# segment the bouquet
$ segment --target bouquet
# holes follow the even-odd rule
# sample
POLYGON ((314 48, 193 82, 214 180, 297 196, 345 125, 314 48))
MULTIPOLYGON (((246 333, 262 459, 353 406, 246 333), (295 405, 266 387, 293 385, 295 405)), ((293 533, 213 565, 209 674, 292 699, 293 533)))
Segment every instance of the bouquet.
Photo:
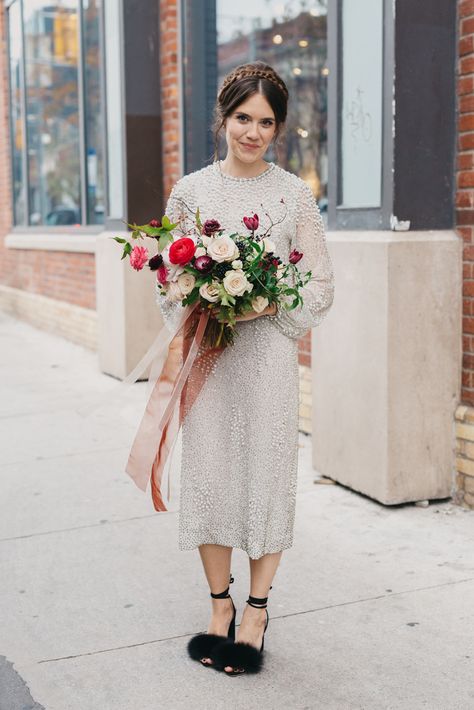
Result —
MULTIPOLYGON (((242 217, 243 230, 236 232, 230 232, 215 219, 206 219, 202 224, 199 207, 193 215, 191 226, 183 225, 185 217, 174 223, 165 215, 159 220, 153 219, 146 225, 126 224, 131 230, 131 239, 138 242, 150 239, 150 248, 120 237, 111 237, 123 246, 122 260, 129 256, 131 267, 140 272, 146 265, 157 274, 157 286, 161 297, 171 302, 181 302, 183 307, 198 302, 197 310, 210 309, 210 316, 203 339, 203 344, 211 348, 232 345, 236 334, 236 317, 252 311, 260 313, 269 305, 275 303, 289 311, 304 303, 299 289, 312 278, 312 271, 302 275, 296 265, 304 254, 293 248, 286 265, 275 253, 275 245, 271 239, 271 230, 274 225, 268 214, 270 226, 259 234, 259 216, 242 217)), ((190 328, 195 328, 197 324, 195 319, 190 328)))

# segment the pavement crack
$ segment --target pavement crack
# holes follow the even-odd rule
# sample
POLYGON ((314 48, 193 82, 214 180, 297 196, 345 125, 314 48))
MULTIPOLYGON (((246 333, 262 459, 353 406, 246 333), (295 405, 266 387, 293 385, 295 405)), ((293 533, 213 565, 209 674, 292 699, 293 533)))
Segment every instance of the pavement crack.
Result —
MULTIPOLYGON (((271 615, 270 620, 274 621, 279 619, 283 619, 295 617, 302 615, 316 613, 330 609, 384 599, 405 594, 412 594, 417 592, 440 588, 474 581, 474 577, 459 580, 455 580, 439 584, 405 590, 347 601, 306 610, 287 614, 271 615)), ((170 636, 143 642, 119 646, 83 653, 40 660, 37 664, 51 663, 107 653, 152 645, 159 643, 190 637, 199 632, 192 632, 170 636)))
MULTIPOLYGON (((18 540, 33 538, 61 533, 87 529, 91 528, 102 527, 105 525, 112 525, 124 523, 136 520, 142 520, 150 518, 157 518, 156 513, 152 513, 148 515, 138 516, 117 520, 108 520, 104 522, 93 523, 84 525, 58 529, 22 535, 6 538, 0 538, 0 543, 18 540)), ((174 514, 176 511, 164 511, 165 514, 174 514)), ((160 513, 161 516, 164 513, 160 513)))

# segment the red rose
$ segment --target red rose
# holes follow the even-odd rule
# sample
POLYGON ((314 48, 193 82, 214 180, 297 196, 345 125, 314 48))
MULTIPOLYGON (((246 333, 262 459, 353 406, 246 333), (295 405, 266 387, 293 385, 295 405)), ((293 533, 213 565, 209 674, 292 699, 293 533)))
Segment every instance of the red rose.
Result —
POLYGON ((289 261, 291 264, 295 264, 299 262, 299 260, 303 257, 303 253, 299 252, 295 249, 293 249, 289 256, 289 261))
POLYGON ((196 249, 196 246, 191 238, 187 237, 182 237, 173 242, 170 246, 169 251, 169 259, 171 263, 181 265, 187 264, 193 256, 196 249))

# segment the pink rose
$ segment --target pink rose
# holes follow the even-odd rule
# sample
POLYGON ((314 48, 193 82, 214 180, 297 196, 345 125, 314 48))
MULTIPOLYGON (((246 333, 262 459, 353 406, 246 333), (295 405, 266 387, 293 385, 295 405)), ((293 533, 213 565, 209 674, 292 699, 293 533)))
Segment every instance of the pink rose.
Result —
POLYGON ((148 259, 148 251, 146 247, 134 246, 130 255, 130 263, 133 268, 138 271, 142 269, 146 263, 148 259))
POLYGON ((162 265, 158 268, 157 273, 157 280, 158 280, 160 284, 164 285, 167 283, 168 271, 167 267, 164 265, 162 265))
POLYGON ((295 249, 293 249, 289 256, 289 263, 294 264, 298 263, 303 256, 303 253, 298 251, 295 249))
POLYGON ((249 230, 254 231, 258 229, 259 223, 259 218, 257 214, 256 213, 251 217, 243 217, 243 221, 245 225, 249 230))

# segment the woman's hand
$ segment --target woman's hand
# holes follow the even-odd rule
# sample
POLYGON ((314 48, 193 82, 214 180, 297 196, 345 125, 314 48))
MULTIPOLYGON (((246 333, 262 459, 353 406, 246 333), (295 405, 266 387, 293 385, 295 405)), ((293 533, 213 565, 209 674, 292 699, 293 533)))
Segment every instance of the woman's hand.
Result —
MULTIPOLYGON (((266 315, 275 315, 277 311, 277 307, 275 303, 272 303, 259 313, 253 310, 243 315, 236 316, 236 321, 245 321, 252 320, 261 316, 266 315)), ((216 315, 214 309, 210 308, 210 314, 211 318, 216 318, 216 315)), ((206 309, 201 306, 197 306, 197 312, 200 313, 206 309)), ((220 321, 223 322, 229 322, 227 321, 220 321)))
POLYGON ((245 314, 236 317, 236 321, 243 321, 252 320, 261 316, 266 315, 276 315, 277 307, 275 303, 272 303, 259 313, 255 311, 251 311, 245 314))

